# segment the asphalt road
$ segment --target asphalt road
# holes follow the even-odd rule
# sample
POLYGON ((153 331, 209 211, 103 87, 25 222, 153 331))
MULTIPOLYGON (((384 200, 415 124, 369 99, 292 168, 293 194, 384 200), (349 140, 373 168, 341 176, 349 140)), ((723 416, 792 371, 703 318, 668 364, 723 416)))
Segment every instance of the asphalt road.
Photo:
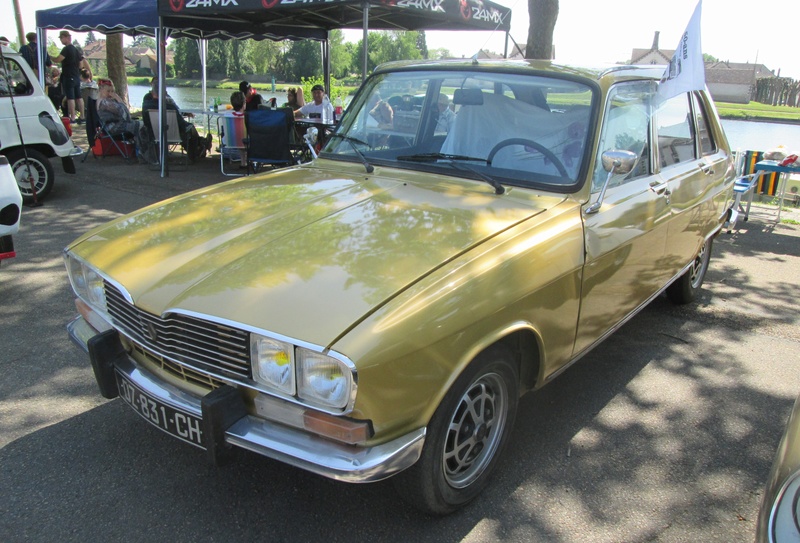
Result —
POLYGON ((24 209, 21 232, 15 239, 18 257, 0 269, 0 542, 168 541, 296 541, 721 542, 752 542, 757 510, 774 451, 793 400, 800 389, 797 287, 800 273, 800 226, 776 225, 764 210, 757 210, 749 222, 717 239, 705 288, 699 303, 679 308, 660 298, 552 384, 522 400, 511 446, 493 482, 481 498, 463 510, 445 518, 426 518, 399 500, 389 482, 364 485, 337 483, 246 452, 224 469, 207 466, 203 453, 172 439, 144 422, 118 399, 109 402, 100 397, 86 356, 69 341, 64 326, 76 313, 61 257, 62 248, 88 229, 123 213, 190 188, 223 181, 214 158, 162 179, 142 165, 124 165, 120 159, 88 160, 74 177, 58 172, 57 186, 43 207, 24 209))

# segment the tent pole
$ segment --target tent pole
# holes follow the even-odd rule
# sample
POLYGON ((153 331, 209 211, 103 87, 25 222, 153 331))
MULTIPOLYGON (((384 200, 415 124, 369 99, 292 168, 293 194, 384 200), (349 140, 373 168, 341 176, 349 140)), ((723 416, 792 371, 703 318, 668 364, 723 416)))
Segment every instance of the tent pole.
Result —
POLYGON ((160 134, 159 141, 159 161, 161 165, 161 177, 169 177, 168 165, 166 160, 168 148, 166 141, 167 128, 166 123, 166 34, 162 18, 159 16, 159 25, 156 29, 157 52, 158 100, 159 130, 160 134))
POLYGON ((37 49, 39 57, 39 65, 40 67, 38 75, 39 82, 41 87, 44 91, 47 97, 47 89, 45 85, 45 73, 48 69, 46 65, 46 55, 48 55, 46 44, 46 29, 37 26, 37 49))
POLYGON ((201 79, 202 83, 202 99, 203 109, 207 110, 208 106, 207 89, 207 40, 204 38, 198 38, 198 45, 200 54, 202 71, 201 79))
POLYGON ((362 49, 363 55, 362 82, 366 80, 368 65, 368 38, 369 16, 369 1, 364 1, 362 5, 363 7, 363 24, 362 22, 363 30, 362 49))
POLYGON ((326 38, 322 45, 323 66, 324 84, 327 94, 330 98, 331 88, 331 76, 330 53, 330 31, 326 31, 326 38))

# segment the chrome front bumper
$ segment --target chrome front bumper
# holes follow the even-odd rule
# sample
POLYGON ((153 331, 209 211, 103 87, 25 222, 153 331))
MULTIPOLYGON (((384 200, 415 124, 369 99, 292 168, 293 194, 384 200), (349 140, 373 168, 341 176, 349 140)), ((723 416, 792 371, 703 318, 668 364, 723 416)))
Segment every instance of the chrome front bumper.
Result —
MULTIPOLYGON (((420 429, 389 442, 371 447, 358 447, 341 444, 251 415, 246 414, 220 430, 225 444, 236 446, 329 478, 350 482, 371 482, 384 479, 409 467, 418 460, 424 443, 425 429, 420 429)), ((204 418, 203 398, 192 395, 158 379, 155 375, 138 366, 130 356, 118 353, 113 359, 101 361, 111 370, 119 372, 152 397, 177 409, 190 413, 199 418, 204 418)), ((99 332, 87 323, 83 317, 78 317, 67 326, 70 337, 83 351, 90 352, 89 341, 97 336, 99 332)), ((94 359, 92 364, 102 392, 104 382, 108 382, 107 370, 99 369, 94 359)), ((213 453, 214 445, 210 443, 208 449, 213 453)))

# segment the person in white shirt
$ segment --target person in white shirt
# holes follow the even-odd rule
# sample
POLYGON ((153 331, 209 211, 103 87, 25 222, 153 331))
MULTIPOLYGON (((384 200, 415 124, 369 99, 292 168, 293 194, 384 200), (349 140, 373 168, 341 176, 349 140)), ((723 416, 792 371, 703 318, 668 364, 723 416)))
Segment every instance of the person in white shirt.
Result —
POLYGON ((313 86, 311 90, 313 99, 313 102, 308 103, 293 112, 296 118, 307 117, 307 118, 326 119, 333 121, 334 109, 330 101, 324 100, 325 96, 324 87, 318 84, 313 86))
POLYGON ((448 133, 451 126, 455 118, 455 113, 449 106, 449 98, 444 94, 440 94, 437 102, 439 114, 434 133, 448 133))

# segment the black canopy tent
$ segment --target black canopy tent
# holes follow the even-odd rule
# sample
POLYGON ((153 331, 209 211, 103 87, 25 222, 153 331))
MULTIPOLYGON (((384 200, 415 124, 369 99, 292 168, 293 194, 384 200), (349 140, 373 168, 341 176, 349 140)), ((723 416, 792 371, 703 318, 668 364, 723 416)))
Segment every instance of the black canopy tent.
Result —
MULTIPOLYGON (((396 30, 473 30, 504 31, 508 37, 511 21, 511 10, 487 0, 233 0, 214 2, 198 0, 158 0, 159 15, 174 22, 181 20, 188 22, 210 22, 224 20, 232 31, 257 28, 270 29, 276 26, 310 30, 363 29, 364 34, 363 46, 366 53, 369 29, 396 30)), ((329 57, 324 55, 324 65, 326 88, 329 81, 329 57)), ((366 76, 366 54, 364 54, 363 76, 366 76)))
MULTIPOLYGON (((330 88, 330 62, 328 44, 328 31, 338 28, 364 29, 364 63, 362 75, 366 76, 367 38, 369 29, 409 30, 500 30, 509 35, 511 10, 486 0, 177 0, 87 0, 78 3, 36 12, 38 43, 46 43, 45 31, 49 29, 66 29, 83 32, 95 30, 108 34, 145 35, 154 37, 158 43, 159 105, 162 132, 166 131, 165 112, 166 38, 191 37, 201 40, 214 39, 314 39, 322 42, 325 85, 330 88)), ((168 175, 165 145, 160 150, 163 177, 168 175)), ((203 83, 205 103, 205 68, 204 64, 203 83)), ((167 140, 163 132, 160 142, 167 140)), ((40 53, 47 54, 43 46, 40 53)))

